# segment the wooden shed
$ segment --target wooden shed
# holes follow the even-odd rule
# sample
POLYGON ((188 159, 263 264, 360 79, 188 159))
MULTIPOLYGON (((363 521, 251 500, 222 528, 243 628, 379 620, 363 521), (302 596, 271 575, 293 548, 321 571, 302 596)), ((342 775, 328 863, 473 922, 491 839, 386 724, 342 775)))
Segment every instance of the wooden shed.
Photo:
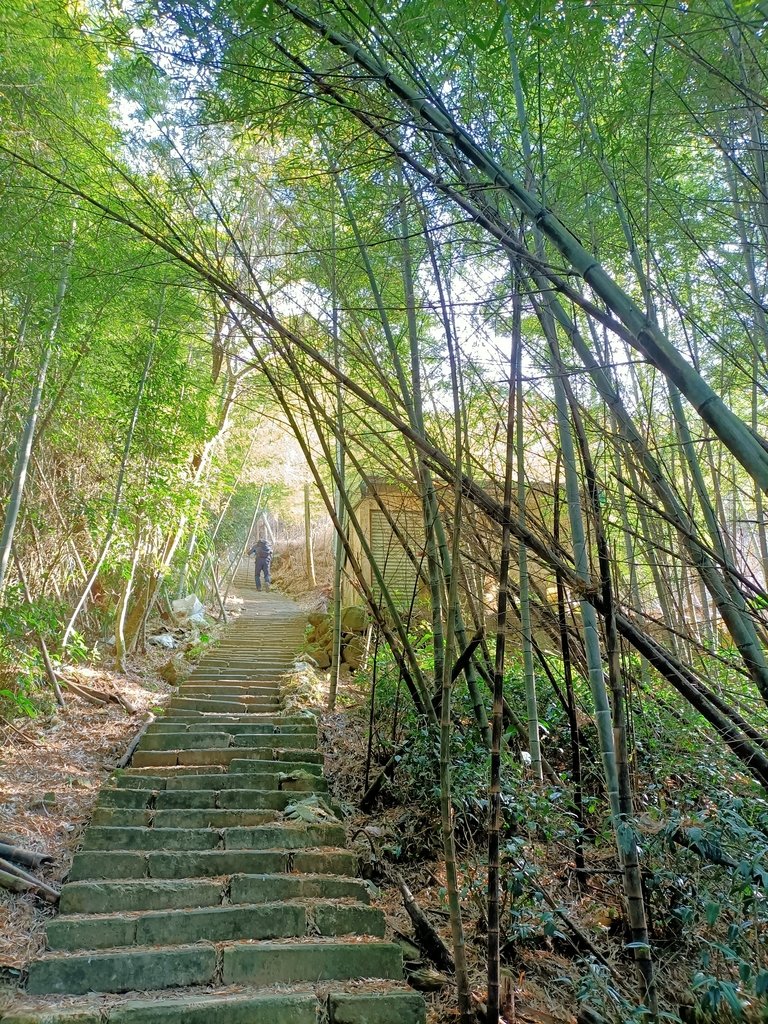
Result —
MULTIPOLYGON (((370 478, 368 482, 361 482, 353 511, 361 527, 373 558, 398 609, 405 612, 421 599, 428 602, 429 594, 400 538, 404 538, 412 554, 420 561, 425 558, 424 549, 426 544, 421 499, 413 483, 412 488, 381 478, 370 478)), ((545 537, 550 531, 554 513, 555 491, 551 483, 538 481, 529 485, 526 494, 526 511, 529 526, 545 537)), ((469 562, 464 565, 470 575, 466 582, 472 589, 477 608, 488 619, 489 627, 495 620, 498 589, 497 575, 469 562)), ((469 503, 465 508, 463 526, 467 531, 467 544, 479 540, 492 559, 497 555, 500 542, 500 527, 469 503)), ((533 587, 548 600, 555 587, 555 577, 550 567, 529 554, 528 569, 533 587)), ((369 558, 364 554, 361 542, 355 530, 347 527, 350 546, 377 601, 381 601, 381 590, 369 558)), ((342 581, 342 601, 344 605, 360 605, 365 603, 351 568, 346 564, 342 581)), ((491 495, 501 500, 499 485, 493 481, 485 481, 485 487, 491 495)), ((562 538, 566 545, 570 539, 566 516, 561 523, 562 538)), ((517 567, 516 546, 514 541, 511 574, 515 580, 517 567)), ((450 496, 450 488, 443 484, 439 487, 438 500, 450 496)))
MULTIPOLYGON (((353 510, 370 548, 373 560, 398 608, 406 612, 418 595, 419 585, 417 569, 398 536, 403 537, 411 551, 418 559, 422 559, 425 542, 421 502, 420 496, 395 483, 375 478, 360 484, 359 496, 353 510)), ((382 600, 381 589, 370 560, 366 555, 356 531, 349 526, 348 533, 350 546, 362 568, 365 579, 378 601, 382 600)), ((364 600, 356 579, 347 564, 342 581, 342 600, 344 605, 363 604, 364 600)))

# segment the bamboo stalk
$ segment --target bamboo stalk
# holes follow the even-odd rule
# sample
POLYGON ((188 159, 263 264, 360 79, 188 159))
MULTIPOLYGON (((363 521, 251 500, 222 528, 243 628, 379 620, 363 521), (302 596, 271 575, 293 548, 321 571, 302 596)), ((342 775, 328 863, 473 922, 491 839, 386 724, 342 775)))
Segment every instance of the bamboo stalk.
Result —
POLYGON ((43 894, 49 902, 57 902, 60 898, 60 891, 41 881, 24 869, 6 859, 0 858, 0 875, 13 875, 25 882, 31 887, 43 894))

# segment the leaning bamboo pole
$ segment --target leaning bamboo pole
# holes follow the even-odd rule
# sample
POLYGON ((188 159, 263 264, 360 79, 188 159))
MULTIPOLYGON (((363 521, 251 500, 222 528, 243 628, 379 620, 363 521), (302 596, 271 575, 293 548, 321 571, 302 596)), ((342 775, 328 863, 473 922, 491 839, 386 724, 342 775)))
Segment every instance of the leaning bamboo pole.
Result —
MULTIPOLYGON (((568 262, 626 329, 631 344, 678 387, 699 414, 764 491, 768 491, 768 448, 730 408, 682 356, 661 330, 616 282, 593 254, 588 251, 558 218, 516 179, 514 175, 474 140, 468 131, 440 107, 426 98, 423 89, 412 86, 353 40, 288 0, 275 0, 278 6, 350 58, 363 71, 367 83, 373 80, 404 104, 425 132, 445 140, 482 175, 488 186, 503 192, 520 214, 527 218, 568 262)), ((351 113, 361 116, 354 104, 348 104, 351 113)), ((382 131, 383 140, 392 145, 387 132, 382 131)), ((314 71, 315 81, 323 76, 314 71)))

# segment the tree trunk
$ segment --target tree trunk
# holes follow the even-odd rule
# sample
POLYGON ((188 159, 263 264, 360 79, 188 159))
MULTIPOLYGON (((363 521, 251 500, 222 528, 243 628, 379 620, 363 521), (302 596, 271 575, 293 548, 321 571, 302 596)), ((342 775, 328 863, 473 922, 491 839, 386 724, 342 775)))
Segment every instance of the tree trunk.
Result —
POLYGON ((61 314, 69 280, 74 245, 75 227, 73 223, 72 235, 66 249, 53 308, 49 330, 45 341, 36 379, 32 392, 24 426, 19 442, 13 472, 12 483, 0 543, 0 601, 2 597, 17 522, 22 500, 40 405, 49 365, 60 322, 61 314))
MULTIPOLYGON (((113 541, 122 502, 122 497, 134 435, 140 412, 143 397, 152 362, 164 304, 164 292, 161 292, 158 310, 139 381, 124 445, 108 525, 96 561, 64 631, 61 642, 62 649, 66 648, 78 618, 89 597, 92 588, 100 572, 113 541)), ((135 573, 135 565, 132 571, 132 578, 135 573)), ((123 614, 123 625, 126 620, 123 614)))
POLYGON ((304 486, 304 516, 305 538, 305 552, 307 576, 311 586, 316 587, 316 576, 314 560, 310 502, 310 486, 308 482, 304 486))

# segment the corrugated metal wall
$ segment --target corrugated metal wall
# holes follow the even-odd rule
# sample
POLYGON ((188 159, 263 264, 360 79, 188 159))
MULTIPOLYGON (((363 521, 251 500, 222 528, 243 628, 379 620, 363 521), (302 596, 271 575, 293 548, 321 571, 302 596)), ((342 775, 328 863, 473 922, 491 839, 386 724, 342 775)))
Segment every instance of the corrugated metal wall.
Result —
MULTIPOLYGON (((417 586, 417 571, 394 533, 387 519, 380 509, 370 509, 370 538, 371 550, 375 561, 382 574, 386 586, 398 607, 408 609, 413 599, 414 591, 417 586)), ((419 552, 422 546, 420 538, 423 528, 420 517, 414 512, 403 509, 391 509, 391 514, 401 533, 407 537, 413 550, 419 552)), ((371 582, 377 601, 381 601, 381 590, 373 576, 371 582)))

